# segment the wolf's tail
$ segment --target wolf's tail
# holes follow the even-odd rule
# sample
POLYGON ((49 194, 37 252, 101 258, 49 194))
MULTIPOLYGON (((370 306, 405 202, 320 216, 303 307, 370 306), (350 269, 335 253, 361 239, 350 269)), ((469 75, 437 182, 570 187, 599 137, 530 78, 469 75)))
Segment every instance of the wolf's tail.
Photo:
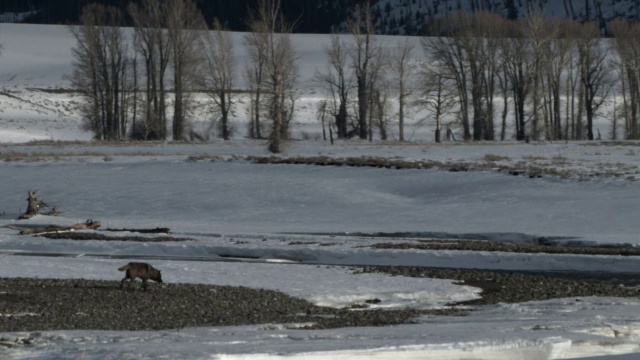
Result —
POLYGON ((125 270, 129 269, 130 265, 128 264, 123 266, 117 269, 120 271, 127 271, 125 270))

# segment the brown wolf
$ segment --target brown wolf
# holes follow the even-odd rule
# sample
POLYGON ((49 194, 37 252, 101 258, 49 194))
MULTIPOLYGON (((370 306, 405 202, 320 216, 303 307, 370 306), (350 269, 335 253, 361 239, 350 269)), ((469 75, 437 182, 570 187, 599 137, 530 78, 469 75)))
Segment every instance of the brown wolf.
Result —
POLYGON ((129 279, 128 287, 130 287, 132 282, 134 281, 136 277, 142 279, 142 286, 145 291, 147 287, 147 280, 149 279, 154 281, 158 283, 162 283, 161 272, 147 263, 131 262, 123 266, 118 269, 120 271, 126 271, 125 277, 121 281, 120 288, 122 288, 126 280, 129 279))

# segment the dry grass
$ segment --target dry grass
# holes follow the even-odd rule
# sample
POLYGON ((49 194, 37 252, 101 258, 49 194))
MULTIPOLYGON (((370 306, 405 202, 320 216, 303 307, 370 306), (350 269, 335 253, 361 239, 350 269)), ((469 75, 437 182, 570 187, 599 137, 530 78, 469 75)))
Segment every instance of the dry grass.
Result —
POLYGON ((35 153, 28 153, 22 152, 11 151, 7 152, 0 152, 0 161, 7 162, 37 162, 44 161, 48 159, 55 158, 54 154, 48 154, 48 156, 44 156, 43 154, 35 153))
POLYGON ((525 156, 521 157, 525 160, 532 161, 545 161, 549 159, 547 158, 542 156, 538 156, 528 155, 529 156, 525 156))
POLYGON ((42 92, 52 94, 78 94, 81 92, 80 91, 76 89, 54 88, 43 88, 27 87, 26 90, 34 92, 42 92))
POLYGON ((223 159, 222 157, 218 155, 206 154, 199 154, 195 155, 189 155, 186 160, 189 162, 209 161, 213 162, 215 161, 219 161, 223 159))
POLYGON ((569 159, 566 158, 566 157, 559 155, 557 155, 552 158, 552 163, 555 165, 564 165, 569 163, 569 159))
MULTIPOLYGON (((382 156, 354 157, 316 156, 270 156, 223 155, 212 153, 189 154, 191 150, 181 153, 182 150, 155 152, 154 147, 169 147, 188 144, 184 142, 174 142, 116 141, 112 142, 96 141, 58 141, 44 140, 15 146, 7 144, 0 145, 0 162, 84 161, 88 159, 100 159, 106 163, 125 157, 143 157, 162 158, 166 156, 180 157, 189 162, 220 161, 236 159, 253 161, 257 163, 304 164, 324 166, 338 166, 371 167, 399 169, 424 169, 433 168, 452 171, 463 171, 486 170, 531 177, 549 176, 553 177, 581 179, 600 178, 624 178, 630 180, 640 179, 640 170, 634 162, 626 163, 607 161, 596 161, 603 158, 594 158, 591 150, 582 158, 575 158, 556 151, 521 156, 519 152, 512 156, 509 152, 485 153, 479 160, 476 154, 483 154, 479 151, 468 152, 476 160, 460 159, 430 159, 429 148, 450 148, 454 146, 477 145, 472 143, 430 144, 387 142, 377 144, 382 148, 388 146, 420 146, 424 151, 423 160, 407 160, 402 156, 386 157, 382 156), (29 148, 29 146, 39 146, 39 148, 29 148)), ((633 148, 614 149, 610 148, 612 155, 634 156, 640 153, 633 148)), ((349 146, 370 145, 368 142, 349 142, 349 146)), ((210 148, 194 148, 195 152, 210 151, 210 148)), ((228 147, 243 147, 242 143, 230 143, 228 147)), ((640 146, 640 142, 632 142, 630 146, 640 146)), ((479 145, 491 145, 486 142, 479 145)), ((628 145, 625 141, 618 143, 628 145)))
POLYGON ((60 148, 68 146, 89 146, 93 144, 93 142, 81 141, 62 141, 56 140, 58 141, 52 140, 31 140, 24 145, 29 146, 44 146, 60 148))
POLYGON ((584 146, 614 146, 635 147, 640 147, 640 141, 628 140, 624 140, 626 141, 606 141, 590 142, 582 144, 584 146))
POLYGON ((485 161, 492 162, 508 161, 512 159, 510 157, 492 154, 485 154, 484 159, 485 161))

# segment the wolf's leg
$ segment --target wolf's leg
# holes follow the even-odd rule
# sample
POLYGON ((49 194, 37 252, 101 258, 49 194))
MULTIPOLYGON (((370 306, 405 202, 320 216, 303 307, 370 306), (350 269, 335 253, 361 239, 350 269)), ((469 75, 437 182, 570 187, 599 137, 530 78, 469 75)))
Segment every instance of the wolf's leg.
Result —
MULTIPOLYGON (((120 285, 120 289, 122 289, 123 286, 125 281, 128 279, 130 279, 130 272, 128 269, 125 274, 125 276, 121 281, 120 285)), ((130 283, 129 284, 130 286, 130 283)))
POLYGON ((129 280, 127 286, 129 290, 131 288, 131 284, 135 278, 131 276, 131 272, 130 269, 127 269, 125 274, 125 278, 122 280, 121 285, 127 280, 129 280))
POLYGON ((145 278, 143 279, 142 280, 142 284, 143 290, 145 290, 146 292, 147 288, 147 279, 145 278))

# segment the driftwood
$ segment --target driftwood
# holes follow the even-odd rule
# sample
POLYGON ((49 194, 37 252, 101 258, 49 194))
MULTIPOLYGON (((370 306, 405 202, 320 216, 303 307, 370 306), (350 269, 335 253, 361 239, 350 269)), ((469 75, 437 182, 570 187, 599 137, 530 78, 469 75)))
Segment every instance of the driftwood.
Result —
POLYGON ((137 229, 131 228, 113 229, 109 228, 104 231, 117 232, 126 232, 147 233, 151 233, 151 234, 155 233, 170 234, 171 232, 169 228, 161 228, 157 227, 159 228, 149 229, 137 229))
POLYGON ((37 215, 40 210, 49 206, 41 200, 38 195, 38 190, 34 191, 28 191, 28 200, 27 198, 28 204, 27 209, 25 213, 19 216, 18 220, 24 220, 29 219, 37 215))
POLYGON ((59 216, 63 213, 56 207, 58 206, 53 206, 50 211, 43 213, 42 214, 42 215, 51 216, 59 216))
POLYGON ((69 226, 50 226, 35 228, 28 229, 24 229, 14 228, 20 230, 19 234, 22 235, 36 235, 45 233, 62 232, 69 231, 92 230, 97 230, 101 225, 100 221, 96 221, 89 219, 85 223, 81 223, 69 226))
POLYGON ((50 239, 60 239, 80 241, 88 241, 92 240, 97 241, 137 242, 152 243, 165 242, 176 242, 195 241, 194 239, 173 237, 165 235, 149 236, 133 236, 129 235, 123 236, 110 236, 106 235, 100 231, 77 231, 72 232, 56 232, 39 234, 38 236, 50 239))
MULTIPOLYGON (((43 208, 49 208, 49 206, 40 199, 38 194, 38 190, 33 191, 28 191, 28 204, 26 212, 18 217, 18 220, 26 220, 38 215, 43 208)), ((61 214, 61 213, 55 205, 50 211, 40 214, 51 216, 57 216, 61 214)))

